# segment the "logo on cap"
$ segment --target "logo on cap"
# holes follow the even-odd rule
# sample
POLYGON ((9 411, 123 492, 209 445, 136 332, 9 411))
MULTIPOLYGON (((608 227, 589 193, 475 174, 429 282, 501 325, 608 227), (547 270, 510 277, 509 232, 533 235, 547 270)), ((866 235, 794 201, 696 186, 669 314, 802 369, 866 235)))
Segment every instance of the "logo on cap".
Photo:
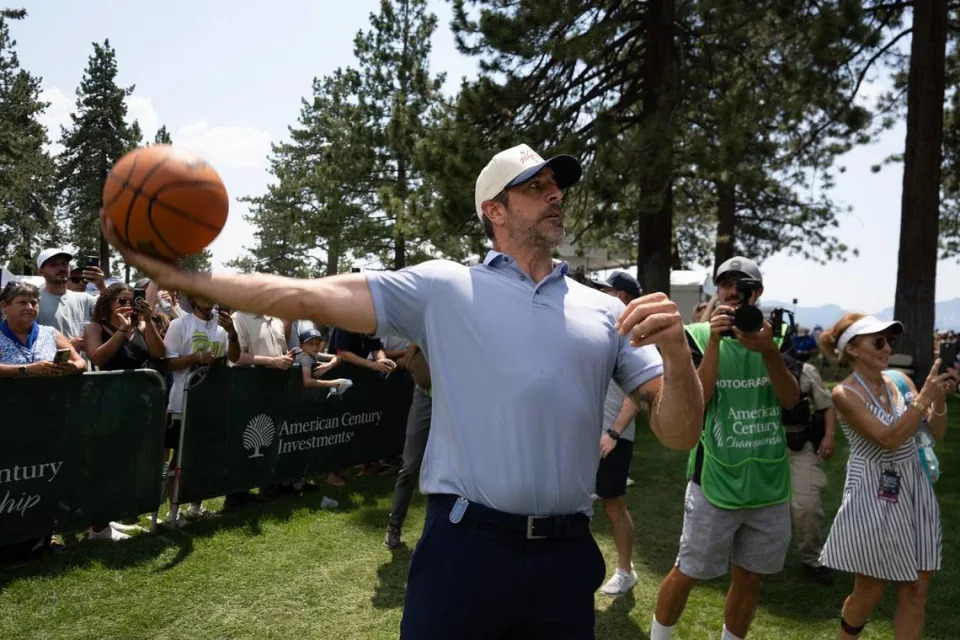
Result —
POLYGON ((741 261, 737 260, 735 260, 730 263, 728 270, 733 271, 739 271, 741 268, 741 261))

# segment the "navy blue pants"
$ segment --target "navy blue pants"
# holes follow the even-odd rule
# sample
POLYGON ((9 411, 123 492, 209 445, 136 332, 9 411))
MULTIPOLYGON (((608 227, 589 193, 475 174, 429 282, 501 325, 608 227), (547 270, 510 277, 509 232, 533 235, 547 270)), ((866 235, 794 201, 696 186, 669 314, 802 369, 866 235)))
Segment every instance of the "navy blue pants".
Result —
POLYGON ((603 557, 592 536, 588 534, 580 538, 531 540, 484 523, 470 522, 469 512, 459 524, 449 522, 449 509, 430 499, 423 534, 412 556, 401 628, 401 640, 477 639, 488 640, 592 640, 594 636, 594 595, 603 580, 605 569, 603 557))

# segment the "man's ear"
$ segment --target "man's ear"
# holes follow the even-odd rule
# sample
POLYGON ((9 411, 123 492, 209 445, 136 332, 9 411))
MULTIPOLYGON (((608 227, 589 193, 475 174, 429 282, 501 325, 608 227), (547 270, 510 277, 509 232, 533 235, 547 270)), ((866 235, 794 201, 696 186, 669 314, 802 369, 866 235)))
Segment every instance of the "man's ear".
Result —
POLYGON ((491 224, 496 225, 504 223, 506 215, 506 207, 500 203, 493 200, 487 200, 482 203, 481 206, 483 212, 486 217, 490 219, 491 224))

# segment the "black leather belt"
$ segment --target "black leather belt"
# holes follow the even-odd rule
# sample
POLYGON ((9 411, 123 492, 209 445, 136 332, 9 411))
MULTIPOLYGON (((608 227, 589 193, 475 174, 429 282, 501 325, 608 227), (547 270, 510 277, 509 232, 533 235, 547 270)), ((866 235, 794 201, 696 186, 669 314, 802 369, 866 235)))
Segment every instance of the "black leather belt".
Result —
MULTIPOLYGON (((462 521, 489 525, 531 540, 544 539, 566 539, 581 538, 589 535, 589 518, 581 513, 567 515, 545 516, 527 516, 505 513, 475 502, 469 502, 462 516, 462 521)), ((459 497, 455 495, 445 494, 430 494, 428 500, 451 512, 459 497)))

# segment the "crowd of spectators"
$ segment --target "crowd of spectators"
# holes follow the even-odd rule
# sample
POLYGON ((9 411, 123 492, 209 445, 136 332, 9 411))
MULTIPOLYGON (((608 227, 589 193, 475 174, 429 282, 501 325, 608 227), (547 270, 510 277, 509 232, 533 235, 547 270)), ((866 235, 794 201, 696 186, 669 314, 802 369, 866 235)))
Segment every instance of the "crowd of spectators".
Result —
MULTIPOLYGON (((216 302, 160 289, 146 278, 131 286, 123 283, 109 284, 95 259, 77 258, 63 248, 50 248, 39 253, 36 267, 45 282, 41 288, 26 282, 10 281, 0 293, 0 377, 64 376, 96 371, 154 369, 166 378, 168 392, 167 427, 164 456, 173 464, 180 439, 184 385, 190 372, 201 366, 265 367, 284 370, 295 367, 301 370, 304 388, 326 390, 329 395, 345 393, 352 385, 351 379, 327 376, 344 360, 388 376, 408 346, 396 340, 386 349, 379 340, 329 327, 316 327, 308 320, 290 320, 229 310, 216 302)), ((273 493, 298 493, 315 485, 301 480, 253 493, 249 490, 225 496, 224 508, 238 507, 250 502, 260 502, 273 493)), ((112 522, 94 524, 87 533, 89 539, 119 541, 127 539, 132 526, 112 522)), ((171 509, 164 523, 174 527, 209 515, 201 503, 194 503, 183 512, 171 509)), ((50 536, 2 553, 41 549, 50 545, 50 536)), ((345 482, 342 471, 330 474, 327 482, 340 486, 345 482)))

